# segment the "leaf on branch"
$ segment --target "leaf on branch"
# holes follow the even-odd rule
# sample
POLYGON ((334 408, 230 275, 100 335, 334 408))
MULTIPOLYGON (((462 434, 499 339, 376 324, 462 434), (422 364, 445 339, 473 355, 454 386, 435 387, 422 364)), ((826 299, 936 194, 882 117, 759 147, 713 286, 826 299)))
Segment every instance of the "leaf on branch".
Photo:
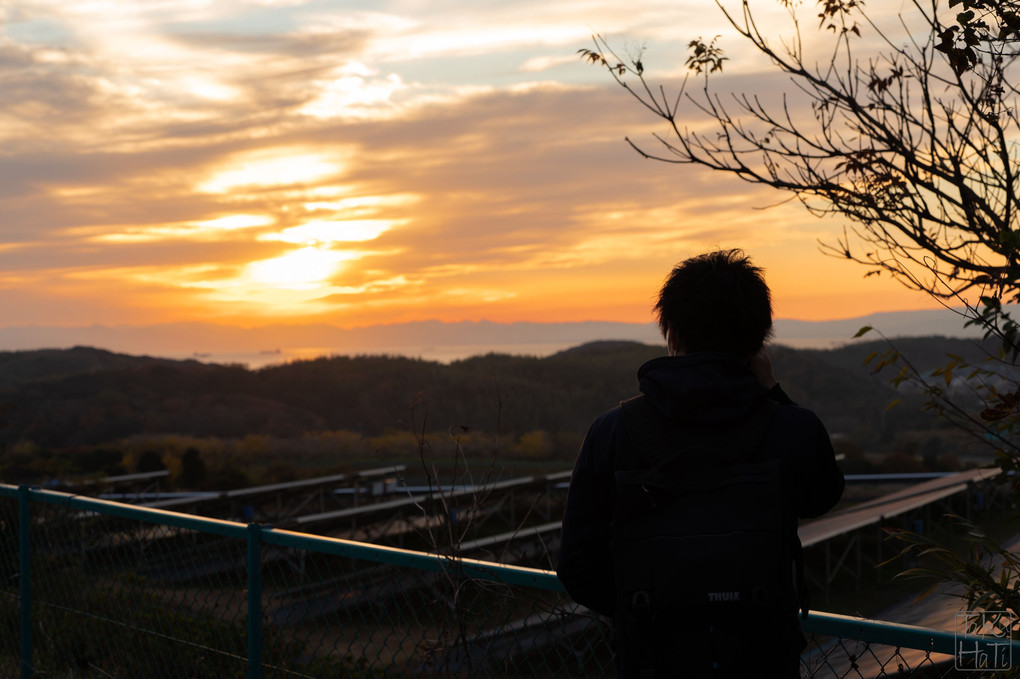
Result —
POLYGON ((716 35, 708 44, 700 37, 689 42, 688 47, 692 52, 684 64, 690 69, 699 75, 705 68, 710 73, 723 70, 723 61, 728 60, 722 49, 716 46, 716 42, 720 36, 716 35))
POLYGON ((879 94, 884 92, 896 81, 903 77, 904 73, 903 67, 898 67, 891 72, 889 76, 882 78, 876 76, 871 79, 868 84, 868 89, 879 94))
POLYGON ((578 49, 578 52, 581 56, 582 61, 587 61, 592 64, 606 64, 607 62, 601 53, 586 48, 578 49))
POLYGON ((867 278, 872 276, 879 275, 883 272, 880 268, 875 270, 871 270, 864 274, 863 278, 867 278))
POLYGON ((1001 310, 1001 302, 998 298, 990 296, 981 296, 980 301, 984 308, 982 313, 987 314, 996 313, 1001 310))
POLYGON ((818 16, 820 20, 819 28, 823 27, 836 33, 844 34, 850 32, 860 36, 860 31, 856 20, 848 27, 848 20, 853 10, 859 6, 858 0, 820 0, 819 4, 822 8, 818 16), (826 21, 834 20, 826 26, 826 21))
POLYGON ((918 568, 909 568, 895 575, 894 578, 914 579, 921 578, 929 578, 934 576, 935 572, 930 569, 916 567, 918 568))
POLYGON ((994 394, 998 398, 998 402, 985 409, 981 413, 981 418, 988 422, 998 422, 1010 417, 1020 414, 1020 388, 1011 394, 994 394))
POLYGON ((857 331, 853 338, 857 338, 861 337, 872 330, 873 330, 873 326, 864 326, 857 331))

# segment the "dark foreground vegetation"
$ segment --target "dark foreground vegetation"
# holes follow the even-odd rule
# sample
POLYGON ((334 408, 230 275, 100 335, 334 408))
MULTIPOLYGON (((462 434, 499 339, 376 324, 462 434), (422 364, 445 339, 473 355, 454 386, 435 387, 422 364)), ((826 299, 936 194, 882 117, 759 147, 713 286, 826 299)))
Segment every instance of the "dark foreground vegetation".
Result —
MULTIPOLYGON (((0 483, 30 482, 170 469, 170 486, 193 488, 226 488, 398 462, 416 462, 423 451, 442 459, 445 448, 482 460, 495 460, 517 472, 553 467, 568 468, 593 417, 637 392, 636 370, 643 361, 662 354, 664 348, 629 342, 596 342, 543 358, 490 354, 447 364, 395 356, 330 357, 253 370, 238 366, 120 355, 87 347, 0 353, 0 483)), ((893 390, 886 375, 875 376, 863 361, 882 343, 860 343, 829 351, 772 348, 776 371, 791 397, 816 411, 830 429, 848 472, 950 470, 969 465, 982 447, 923 411, 923 395, 893 390)), ((947 351, 979 362, 983 349, 972 341, 920 337, 896 343, 922 369, 944 364, 947 351)))

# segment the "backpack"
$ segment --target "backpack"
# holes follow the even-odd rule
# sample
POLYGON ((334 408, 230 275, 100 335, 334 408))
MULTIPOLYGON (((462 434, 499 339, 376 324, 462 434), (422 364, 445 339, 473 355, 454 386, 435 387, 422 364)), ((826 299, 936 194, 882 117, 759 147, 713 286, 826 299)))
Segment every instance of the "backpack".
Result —
MULTIPOLYGON (((749 640, 756 632, 772 657, 799 633, 795 610, 806 616, 801 552, 796 530, 796 517, 783 482, 780 459, 756 460, 779 405, 767 398, 743 425, 726 431, 682 430, 671 442, 665 423, 644 395, 621 403, 627 448, 617 461, 612 539, 616 595, 617 651, 621 675, 645 679, 680 676, 677 667, 685 667, 695 676, 726 676, 725 663, 739 663, 731 649, 738 646, 750 657, 749 640), (740 639, 715 637, 729 636, 743 624, 745 632, 740 639), (698 657, 680 657, 686 652, 696 653, 698 657)), ((789 642, 794 663, 799 651, 789 642)))

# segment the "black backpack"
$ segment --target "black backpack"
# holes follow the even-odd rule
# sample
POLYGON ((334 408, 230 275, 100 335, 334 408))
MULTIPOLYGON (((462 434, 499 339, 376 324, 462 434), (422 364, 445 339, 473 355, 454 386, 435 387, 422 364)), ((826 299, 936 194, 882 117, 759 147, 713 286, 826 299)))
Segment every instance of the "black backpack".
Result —
MULTIPOLYGON (((677 668, 686 668, 692 676, 727 676, 726 663, 741 671, 739 647, 746 655, 766 653, 795 659, 800 635, 795 612, 807 613, 800 545, 796 530, 796 517, 782 479, 780 459, 761 460, 758 454, 779 406, 767 398, 743 425, 727 431, 681 430, 673 434, 643 395, 621 403, 628 447, 616 462, 616 494, 612 532, 616 596, 617 652, 622 675, 645 678, 682 676, 677 668), (753 651, 755 638, 765 650, 753 651)), ((787 676, 762 672, 755 676, 787 676)))

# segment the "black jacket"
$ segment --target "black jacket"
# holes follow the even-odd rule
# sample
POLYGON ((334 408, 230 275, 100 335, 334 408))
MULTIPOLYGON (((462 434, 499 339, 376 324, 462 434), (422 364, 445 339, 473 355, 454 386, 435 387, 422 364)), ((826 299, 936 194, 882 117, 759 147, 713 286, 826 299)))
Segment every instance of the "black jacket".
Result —
MULTIPOLYGON (((805 518, 819 516, 834 506, 842 494, 844 483, 826 429, 812 412, 794 405, 778 385, 769 390, 764 387, 743 361, 731 355, 705 352, 676 357, 661 357, 644 364, 639 371, 640 389, 672 428, 683 435, 722 436, 738 427, 768 397, 779 403, 760 452, 760 459, 782 459, 782 472, 798 516, 805 518)), ((625 454, 625 441, 620 410, 618 406, 595 418, 581 447, 570 482, 564 518, 557 572, 567 592, 576 602, 606 616, 613 616, 615 604, 611 531, 615 492, 614 473, 619 455, 625 454)))

